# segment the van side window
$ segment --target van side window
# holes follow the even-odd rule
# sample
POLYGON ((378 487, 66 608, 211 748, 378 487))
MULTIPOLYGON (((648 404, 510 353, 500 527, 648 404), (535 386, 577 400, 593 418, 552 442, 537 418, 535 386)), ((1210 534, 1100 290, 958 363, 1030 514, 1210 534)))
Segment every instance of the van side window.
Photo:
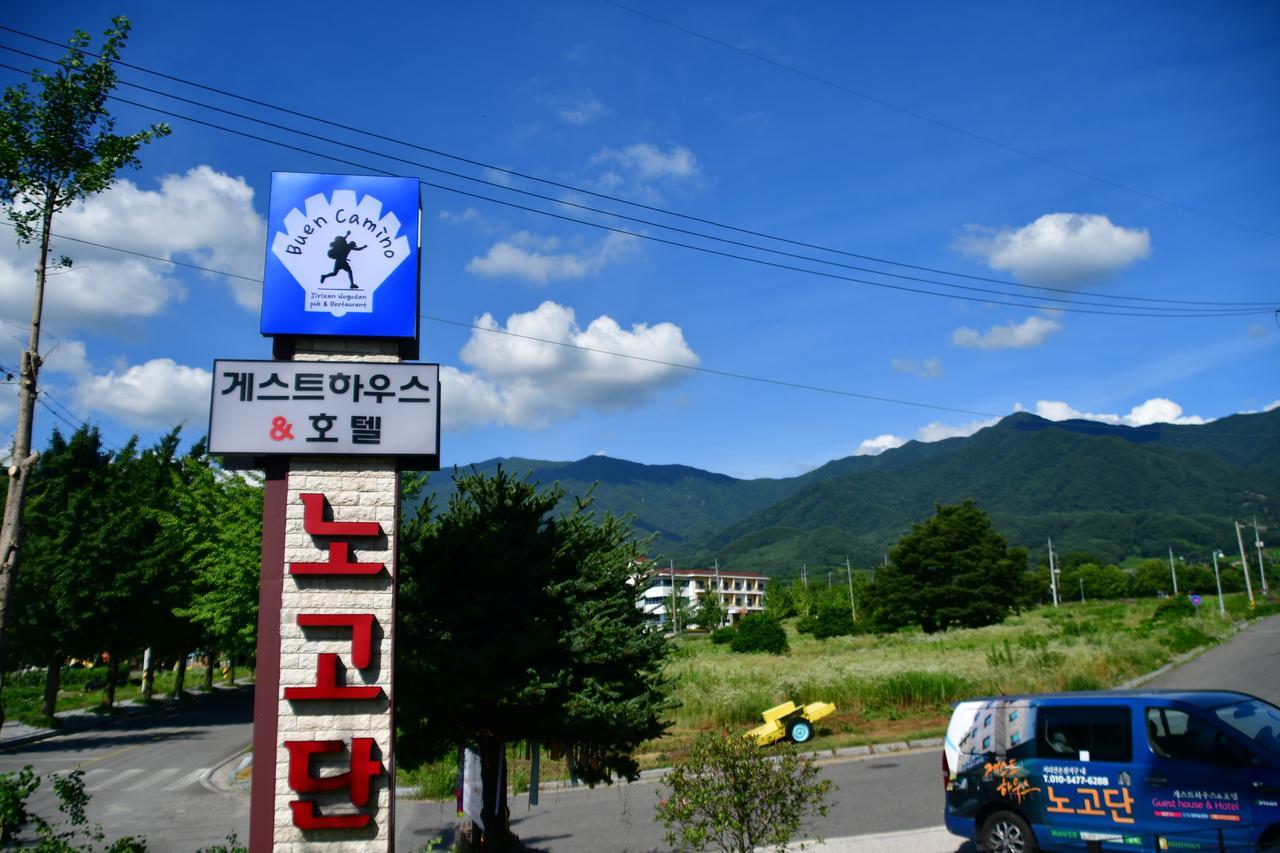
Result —
POLYGON ((1081 760, 1081 753, 1087 753, 1089 761, 1129 761, 1132 753, 1130 712, 1127 707, 1094 706, 1090 707, 1040 707, 1037 729, 1037 757, 1064 760, 1081 760))
POLYGON ((1148 742, 1151 752, 1159 757, 1229 766, 1247 766, 1250 758, 1246 751, 1233 741, 1223 732, 1207 721, 1173 708, 1147 708, 1146 713, 1146 726, 1148 742))

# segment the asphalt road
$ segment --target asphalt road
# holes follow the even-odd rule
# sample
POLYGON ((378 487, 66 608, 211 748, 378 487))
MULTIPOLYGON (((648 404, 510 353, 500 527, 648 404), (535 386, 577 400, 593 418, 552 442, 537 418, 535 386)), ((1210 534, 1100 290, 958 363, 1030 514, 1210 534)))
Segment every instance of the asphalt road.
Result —
MULTIPOLYGON (((102 823, 109 840, 125 835, 144 836, 151 851, 187 853, 223 841, 229 832, 236 832, 242 841, 248 837, 248 798, 216 791, 201 782, 211 770, 244 750, 251 739, 252 690, 243 689, 197 699, 191 705, 121 720, 108 727, 72 733, 0 751, 0 772, 12 772, 30 764, 40 774, 83 769, 86 791, 92 796, 87 813, 91 822, 102 823)), ((46 783, 29 802, 32 811, 48 819, 57 815, 56 802, 46 783)))
MULTIPOLYGON (((246 690, 228 696, 212 697, 187 709, 122 723, 114 728, 65 735, 0 753, 0 771, 11 771, 30 763, 43 772, 83 768, 91 795, 90 818, 103 824, 111 838, 127 834, 144 835, 154 851, 192 851, 221 841, 230 830, 247 837, 248 797, 217 791, 201 783, 201 774, 241 752, 251 742, 251 693, 246 690)), ((829 814, 809 827, 807 835, 833 839, 938 827, 942 819, 940 749, 910 753, 891 753, 825 763, 822 774, 836 783, 829 814)), ((512 829, 531 846, 558 853, 659 851, 667 849, 652 812, 661 787, 649 781, 594 789, 543 790, 540 805, 530 808, 524 795, 511 800, 512 829)), ((1229 642, 1145 683, 1144 688, 1242 689, 1280 705, 1280 616, 1252 626, 1229 642)), ((450 840, 455 820, 453 804, 399 800, 396 815, 397 849, 419 851, 434 837, 450 840)), ((956 839, 936 840, 929 847, 939 853, 973 850, 956 839)), ((43 815, 52 813, 50 795, 42 792, 32 803, 43 815)), ((878 849, 845 841, 833 850, 878 849)))

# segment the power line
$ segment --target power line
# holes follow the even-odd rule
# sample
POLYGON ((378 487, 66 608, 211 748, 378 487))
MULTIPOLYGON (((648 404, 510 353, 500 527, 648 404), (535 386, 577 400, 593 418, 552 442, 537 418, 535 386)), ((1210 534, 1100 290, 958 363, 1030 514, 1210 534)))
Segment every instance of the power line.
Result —
MULTIPOLYGON (((115 59, 116 64, 166 79, 316 122, 495 171, 571 191, 773 241, 893 266, 1024 289, 1121 301, 1193 306, 1218 308, 1270 306, 1274 303, 1181 300, 1097 293, 1023 283, 909 264, 781 237, 649 205, 512 170, 358 128, 115 59)), ((605 210, 445 169, 337 140, 128 81, 120 81, 123 85, 327 143, 339 145, 434 172, 561 205, 695 237, 800 260, 916 282, 1008 297, 1007 293, 841 263, 705 233, 605 210)), ((119 102, 238 134, 230 128, 117 97, 119 102)), ((57 60, 1 44, 1 48, 51 64, 57 60)), ((1097 303, 1049 296, 1041 298, 1056 302, 1110 307, 1110 303, 1097 303)), ((0 25, 0 29, 52 44, 57 42, 0 25)), ((993 304, 1010 304, 1019 307, 1043 307, 998 301, 993 304)), ((1 67, 23 74, 23 70, 1 63, 1 67)), ((473 197, 495 203, 503 202, 484 196, 473 197)), ((329 158, 363 168, 367 167, 337 158, 329 158)), ((315 156, 328 156, 285 145, 315 156)), ((253 138, 279 145, 285 144, 248 135, 253 138)), ((520 207, 548 216, 547 211, 520 207)), ((426 184, 455 193, 452 188, 426 184)), ((572 223, 591 224, 571 217, 572 223)), ((91 56, 99 56, 89 51, 81 51, 91 56)), ((1171 312, 1185 309, 1165 308, 1171 312)))
POLYGON ((1270 237, 1280 237, 1277 233, 1197 208, 1132 187, 940 120, 742 47, 737 46, 703 33, 613 0, 599 0, 613 7, 725 49, 738 53, 786 72, 952 132, 1068 173, 1197 215, 1270 237))
MULTIPOLYGON (((437 323, 537 342, 575 350, 675 368, 692 372, 837 396, 976 416, 997 418, 1002 416, 991 412, 899 399, 741 373, 671 361, 551 339, 420 313, 420 318, 437 323)), ((1143 428, 1088 421, 1081 421, 1089 425, 1082 430, 1102 433, 1143 428)), ((199 271, 258 283, 262 280, 191 264, 181 265, 199 271)), ((105 244, 91 243, 96 247, 123 252, 159 262, 174 263, 168 259, 113 247, 105 244)), ((42 389, 37 399, 49 408, 40 398, 46 397, 73 416, 73 412, 42 389)), ((1232 436, 1276 437, 1270 434, 1251 434, 1233 433, 1232 436)), ((84 426, 88 423, 81 420, 71 426, 84 426)), ((66 419, 54 411, 55 416, 68 423, 66 419)), ((113 449, 119 449, 103 439, 113 449)), ((0 363, 0 370, 8 370, 0 363)))
MULTIPOLYGON (((1114 306, 1106 305, 1104 309, 1075 307, 1098 304, 1083 301, 1062 305, 1047 305, 1016 301, 1012 298, 994 299, 959 295, 865 279, 756 258, 577 218, 449 186, 419 178, 420 183, 424 186, 576 224, 712 255, 792 272, 897 291, 978 303, 1047 311, 1061 311, 1109 316, 1175 319, 1195 319, 1270 314, 1274 310, 1269 306, 1264 309, 1201 309, 1166 307, 1159 309, 1143 309, 1139 306, 1116 306, 1134 310, 1111 310, 1114 306)), ((235 135, 384 175, 393 175, 389 171, 345 158, 312 150, 117 96, 110 96, 112 100, 235 135)), ((934 282, 943 286, 973 291, 982 289, 968 286, 934 282)), ((1013 295, 996 292, 1007 298, 1013 295)))
POLYGON ((422 318, 439 323, 553 345, 574 350, 617 357, 694 372, 839 396, 984 417, 1000 417, 988 412, 872 395, 789 381, 756 376, 609 350, 563 341, 545 338, 423 314, 422 318))

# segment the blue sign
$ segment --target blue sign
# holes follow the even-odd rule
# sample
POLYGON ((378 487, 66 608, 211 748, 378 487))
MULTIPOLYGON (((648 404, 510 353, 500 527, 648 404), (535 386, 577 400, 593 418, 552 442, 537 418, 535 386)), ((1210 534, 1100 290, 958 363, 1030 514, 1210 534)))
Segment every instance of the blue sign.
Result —
POLYGON ((268 237, 260 329, 263 335, 298 335, 416 339, 418 334, 419 292, 419 241, 420 195, 418 179, 290 173, 273 173, 269 208, 268 237))

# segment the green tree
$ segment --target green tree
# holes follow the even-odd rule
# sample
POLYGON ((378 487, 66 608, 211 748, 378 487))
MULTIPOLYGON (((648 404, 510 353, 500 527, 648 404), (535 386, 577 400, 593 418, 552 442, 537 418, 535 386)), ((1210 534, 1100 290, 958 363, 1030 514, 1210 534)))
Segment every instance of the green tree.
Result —
POLYGON ((745 616, 739 621, 731 641, 732 650, 739 653, 762 652, 778 655, 785 654, 789 649, 786 633, 778 621, 764 613, 753 613, 745 616))
POLYGON ((96 638, 88 632, 89 618, 97 610, 96 562, 99 558, 94 532, 104 525, 100 498, 105 488, 110 455, 103 450, 97 428, 84 426, 76 430, 68 440, 55 429, 44 452, 40 455, 30 496, 23 514, 26 533, 23 571, 14 592, 13 646, 15 662, 43 666, 47 673, 42 713, 53 716, 64 662, 69 656, 92 657, 99 651, 96 638))
POLYGON ((1114 599, 1127 597, 1130 592, 1130 577, 1116 565, 1101 566, 1095 563, 1087 563, 1078 567, 1079 578, 1083 581, 1086 597, 1094 599, 1114 599))
POLYGON ((826 799, 832 788, 830 780, 817 780, 819 770, 814 760, 797 754, 793 748, 781 753, 761 750, 752 739, 725 732, 704 735, 695 743, 685 759, 675 765, 665 779, 665 796, 660 795, 655 817, 664 825, 666 844, 685 850, 714 849, 744 853, 768 846, 783 852, 807 816, 828 814, 826 799))
POLYGON ((875 614, 877 623, 892 630, 915 622, 928 634, 952 627, 976 627, 1001 622, 1016 605, 1019 586, 1026 571, 1028 556, 1022 548, 1010 549, 1004 537, 994 529, 988 516, 969 499, 958 505, 938 505, 935 516, 915 525, 890 552, 891 564, 878 570, 875 586, 875 614))
POLYGON ((708 589, 699 599, 695 611, 694 621, 701 629, 713 631, 722 626, 727 618, 727 614, 717 591, 708 589))
MULTIPOLYGON (((254 477, 229 474, 217 467, 201 442, 188 453, 175 473, 175 498, 160 522, 179 564, 185 567, 184 576, 172 596, 172 613, 190 627, 177 636, 172 652, 179 661, 180 675, 185 676, 185 655, 201 646, 210 652, 215 649, 231 655, 252 653, 256 645, 259 570, 261 557, 263 494, 260 482, 254 477)), ((212 664, 205 674, 210 680, 212 664)))
MULTIPOLYGON (((35 461, 31 456, 31 438, 41 357, 39 348, 44 292, 51 248, 51 228, 54 215, 72 204, 109 188, 120 170, 138 165, 137 152, 142 145, 170 132, 163 123, 127 136, 114 133, 114 122, 106 107, 106 99, 117 83, 114 65, 127 39, 129 21, 117 16, 105 33, 95 62, 86 53, 92 42, 90 35, 77 29, 69 41, 70 49, 52 72, 33 70, 30 77, 40 92, 33 94, 25 83, 6 87, 0 112, 0 201, 20 243, 39 242, 28 347, 20 355, 18 416, 3 521, 0 525, 0 691, 3 686, 5 644, 18 559, 26 485, 35 461)), ((70 262, 64 255, 55 263, 69 267, 70 262)))
POLYGON ((854 634, 856 629, 847 595, 836 595, 830 597, 820 605, 813 626, 813 636, 818 639, 825 639, 838 636, 845 636, 854 634))
POLYGON ((1133 595, 1143 597, 1153 597, 1162 592, 1167 594, 1172 592, 1172 580, 1168 562, 1156 559, 1148 559, 1141 562, 1134 572, 1131 587, 1133 595))
POLYGON ((792 617, 796 615, 795 605, 790 594, 790 585, 782 582, 781 580, 771 579, 767 584, 763 598, 766 613, 779 620, 792 617))
POLYGON ((544 490, 500 470, 491 477, 474 473, 457 477, 447 511, 437 514, 427 505, 403 528, 400 545, 397 678, 398 759, 409 766, 473 743, 481 754, 486 849, 500 851, 513 846, 505 805, 505 762, 500 761, 506 743, 536 742, 562 746, 575 775, 592 785, 618 775, 630 779, 639 774, 633 751, 644 740, 659 736, 667 726, 660 718, 668 704, 662 669, 668 651, 661 630, 646 625, 632 578, 640 551, 629 524, 611 515, 594 519, 587 501, 576 501, 566 515, 553 514, 564 493, 559 487, 544 490))

